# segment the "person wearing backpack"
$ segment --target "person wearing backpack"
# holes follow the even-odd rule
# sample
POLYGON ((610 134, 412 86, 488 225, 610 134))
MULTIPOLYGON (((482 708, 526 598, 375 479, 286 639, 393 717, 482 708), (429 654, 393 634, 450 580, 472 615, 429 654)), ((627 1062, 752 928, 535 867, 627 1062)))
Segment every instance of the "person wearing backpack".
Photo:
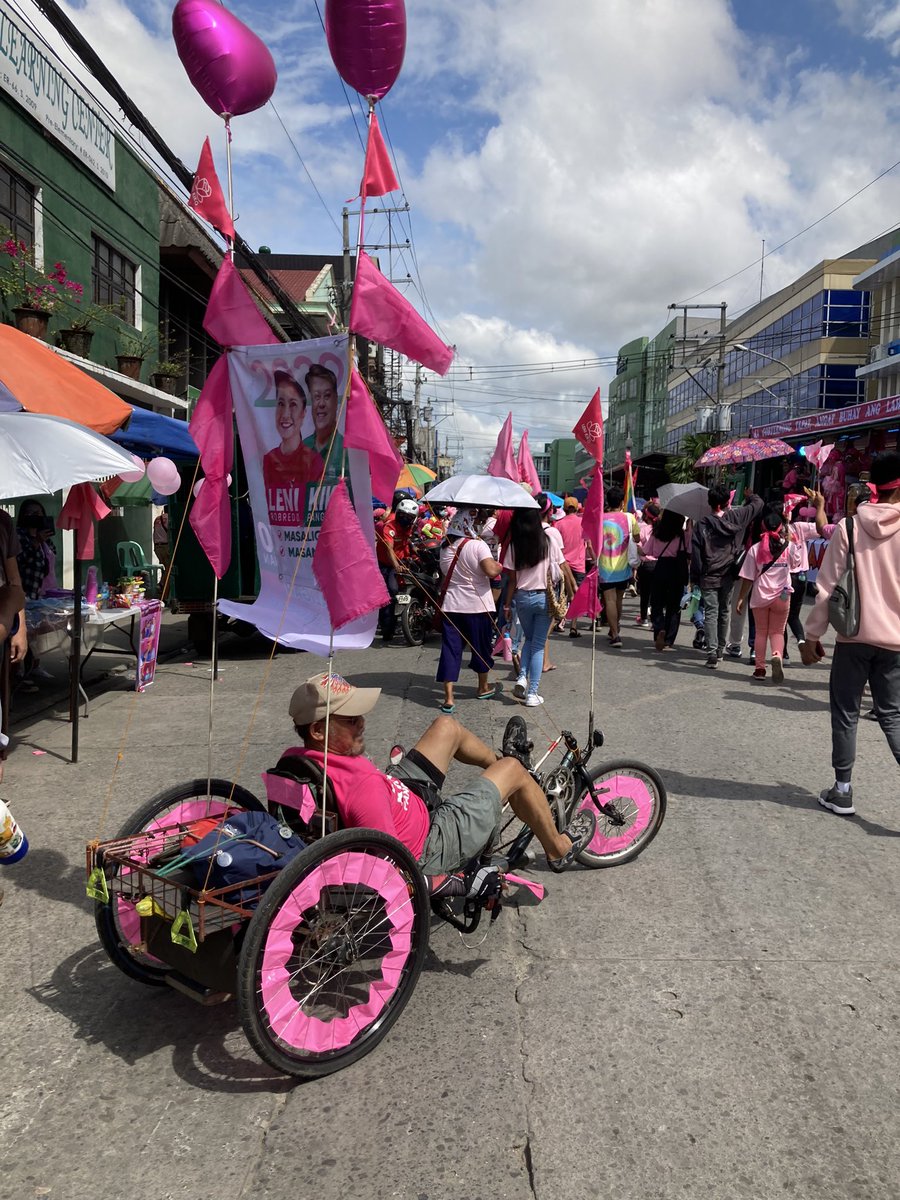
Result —
POLYGON ((715 669, 724 652, 730 613, 731 596, 738 571, 738 560, 752 523, 761 513, 764 504, 760 498, 746 491, 744 506, 726 508, 730 493, 717 484, 708 490, 708 501, 713 513, 702 518, 695 529, 692 544, 690 583, 701 590, 705 614, 705 625, 708 647, 707 667, 715 669))
POLYGON ((782 506, 777 503, 768 505, 763 514, 761 539, 748 550, 740 570, 741 584, 735 611, 743 612, 748 595, 755 622, 755 667, 752 678, 757 681, 766 679, 766 643, 771 643, 771 664, 773 681, 780 684, 784 677, 782 662, 785 642, 785 629, 792 591, 790 547, 790 537, 782 506))
POLYGON ((806 639, 800 650, 803 663, 810 666, 825 657, 821 639, 830 621, 829 602, 839 582, 845 583, 852 552, 858 608, 857 631, 837 634, 830 678, 832 757, 836 781, 818 795, 818 803, 838 815, 851 816, 855 813, 851 780, 856 754, 856 736, 862 696, 867 681, 870 687, 877 717, 894 757, 900 764, 900 454, 889 451, 873 458, 870 479, 876 491, 874 500, 860 506, 853 517, 838 523, 829 543, 816 580, 818 595, 806 628, 806 639))
POLYGON ((655 563, 650 586, 651 617, 656 651, 673 650, 681 618, 681 603, 688 577, 690 534, 685 528, 685 518, 679 513, 663 509, 648 538, 638 547, 642 559, 648 558, 655 563))

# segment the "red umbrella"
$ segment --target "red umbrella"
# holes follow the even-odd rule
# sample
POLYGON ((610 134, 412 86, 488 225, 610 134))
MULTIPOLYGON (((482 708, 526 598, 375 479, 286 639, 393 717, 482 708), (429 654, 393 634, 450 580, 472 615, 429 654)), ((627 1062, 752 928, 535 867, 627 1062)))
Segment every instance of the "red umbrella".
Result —
POLYGON ((792 455, 796 451, 790 445, 778 438, 745 438, 708 449, 696 462, 694 467, 710 467, 739 464, 792 455))

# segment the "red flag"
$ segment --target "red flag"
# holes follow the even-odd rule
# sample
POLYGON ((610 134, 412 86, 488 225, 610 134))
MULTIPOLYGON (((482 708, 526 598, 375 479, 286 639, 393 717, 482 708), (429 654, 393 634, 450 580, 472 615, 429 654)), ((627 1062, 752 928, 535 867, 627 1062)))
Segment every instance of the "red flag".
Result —
POLYGON ((382 196, 399 189, 399 185, 395 177, 389 155, 381 134, 377 117, 373 111, 370 119, 363 178, 357 195, 364 199, 370 196, 382 196))
POLYGON ((575 436, 598 463, 602 462, 604 446, 604 435, 602 411, 599 387, 573 429, 575 436))
POLYGON ((361 449, 369 455, 372 495, 383 501, 390 501, 399 475, 403 466, 403 461, 359 372, 354 366, 351 376, 351 384, 347 410, 344 444, 347 449, 361 449))
POLYGON ((510 411, 500 431, 496 448, 487 468, 487 473, 495 477, 507 478, 519 483, 519 471, 512 447, 513 434, 512 429, 512 414, 510 411))
POLYGON ((324 596, 332 625, 335 630, 389 602, 389 596, 372 547, 367 542, 347 490, 346 481, 342 478, 333 491, 321 526, 312 564, 314 574, 324 596))
POLYGON ((352 331, 405 355, 443 376, 449 368, 455 351, 440 339, 413 307, 382 274, 365 252, 360 251, 351 300, 350 327, 352 331))
POLYGON ((234 240, 235 231, 231 215, 216 173, 209 138, 205 138, 188 203, 190 207, 227 238, 234 240))
POLYGON ((518 477, 520 481, 528 484, 531 488, 533 495, 538 495, 542 490, 539 477, 530 450, 528 440, 528 431, 526 430, 522 435, 519 446, 517 460, 518 477))

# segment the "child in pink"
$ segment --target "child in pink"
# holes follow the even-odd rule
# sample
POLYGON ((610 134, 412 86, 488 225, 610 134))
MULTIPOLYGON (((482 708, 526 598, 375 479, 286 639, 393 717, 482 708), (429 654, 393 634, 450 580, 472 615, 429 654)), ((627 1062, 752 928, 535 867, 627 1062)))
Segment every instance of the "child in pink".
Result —
POLYGON ((766 678, 765 664, 767 643, 771 644, 772 679, 777 683, 783 680, 784 631, 792 594, 790 549, 791 542, 781 506, 769 505, 763 513, 761 539, 747 553, 740 571, 741 587, 736 607, 737 612, 742 612, 749 594, 756 627, 754 680, 766 678))

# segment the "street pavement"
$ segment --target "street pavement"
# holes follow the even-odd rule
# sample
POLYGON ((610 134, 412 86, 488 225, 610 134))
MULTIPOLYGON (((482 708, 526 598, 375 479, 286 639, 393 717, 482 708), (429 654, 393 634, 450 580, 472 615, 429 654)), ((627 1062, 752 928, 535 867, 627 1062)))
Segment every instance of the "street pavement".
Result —
MULTIPOLYGON (((84 845, 95 836, 111 836, 141 802, 165 787, 207 772, 209 665, 177 649, 184 627, 169 617, 166 658, 151 689, 141 697, 128 690, 124 668, 94 686, 77 766, 67 762, 69 731, 62 706, 21 708, 2 793, 29 835, 32 851, 0 878, 0 995, 3 999, 0 1197, 63 1200, 313 1200, 567 1200, 571 1197, 869 1200, 900 1195, 898 1052, 900 824, 896 769, 877 724, 861 722, 855 820, 819 810, 814 794, 830 780, 826 667, 789 666, 784 686, 751 684, 746 659, 708 672, 686 629, 674 654, 655 654, 648 630, 626 627, 621 652, 598 636, 596 710, 607 741, 601 756, 643 759, 660 770, 669 790, 669 813, 658 837, 633 865, 553 876, 538 862, 530 871, 550 892, 539 908, 506 909, 494 928, 468 945, 448 926, 434 926, 425 970, 402 1018, 374 1052, 343 1072, 302 1086, 279 1077, 252 1054, 232 1003, 205 1009, 176 993, 131 982, 104 958, 84 890, 84 845)), ((224 641, 213 727, 212 772, 254 787, 292 739, 286 704, 293 687, 322 664, 309 655, 278 653, 270 662, 262 639, 224 641)), ((385 692, 366 729, 370 753, 379 764, 395 739, 410 745, 437 711, 436 645, 417 650, 398 645, 338 656, 337 670, 385 692)), ((561 724, 586 734, 592 639, 556 636, 535 731, 537 744, 561 724)), ((501 666, 506 695, 479 703, 469 674, 459 686, 458 717, 497 745, 513 704, 508 669, 501 666)))

